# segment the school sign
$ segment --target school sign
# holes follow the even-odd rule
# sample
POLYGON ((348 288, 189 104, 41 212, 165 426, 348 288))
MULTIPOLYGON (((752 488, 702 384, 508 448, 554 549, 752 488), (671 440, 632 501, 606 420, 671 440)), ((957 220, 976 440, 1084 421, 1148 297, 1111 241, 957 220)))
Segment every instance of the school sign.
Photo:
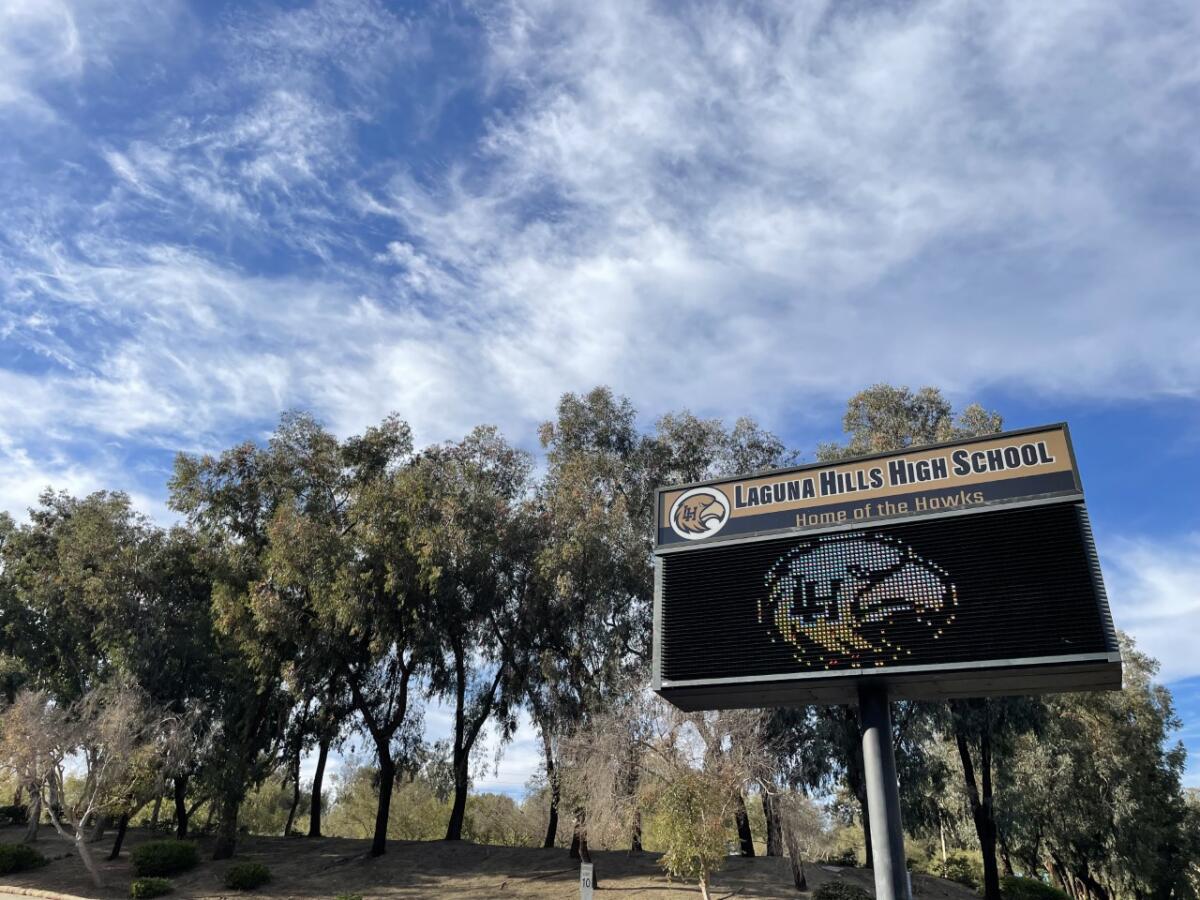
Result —
POLYGON ((1067 426, 1061 424, 872 456, 659 490, 657 501, 654 684, 661 695, 686 709, 851 701, 864 678, 886 684, 891 697, 947 697, 1120 687, 1120 660, 1067 426))

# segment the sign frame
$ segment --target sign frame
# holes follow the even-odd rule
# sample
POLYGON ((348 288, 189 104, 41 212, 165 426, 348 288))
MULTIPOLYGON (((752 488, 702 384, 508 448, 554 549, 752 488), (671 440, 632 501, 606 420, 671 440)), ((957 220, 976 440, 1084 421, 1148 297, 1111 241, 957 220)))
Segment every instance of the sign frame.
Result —
POLYGON ((982 512, 1002 506, 1013 507, 1025 502, 1050 498, 1056 500, 1083 499, 1084 491, 1069 428, 1065 421, 1044 425, 907 447, 900 450, 880 452, 828 462, 816 462, 775 469, 765 469, 750 473, 681 484, 658 486, 655 491, 654 507, 653 552, 655 556, 722 544, 804 533, 816 534, 843 529, 841 525, 824 525, 807 528, 785 527, 768 528, 725 536, 718 534, 696 540, 665 543, 660 542, 664 495, 702 488, 715 487, 762 478, 782 479, 792 475, 802 475, 850 465, 858 465, 937 450, 949 450, 983 442, 1013 439, 1060 429, 1064 438, 1074 483, 1072 489, 990 501, 953 510, 940 510, 927 513, 915 512, 855 523, 844 523, 849 527, 862 527, 877 523, 915 520, 922 517, 938 517, 963 512, 982 512))
POLYGON ((719 708, 752 708, 806 704, 854 704, 861 684, 883 684, 893 699, 941 699, 1121 688, 1121 657, 1083 494, 1082 484, 1067 424, 1059 423, 850 458, 832 463, 815 463, 741 476, 658 488, 655 495, 654 586, 651 683, 654 691, 682 709, 690 711, 719 708), (896 666, 672 680, 662 678, 663 557, 704 548, 726 547, 791 537, 817 537, 879 526, 979 515, 1001 509, 1029 508, 1054 504, 1076 506, 1080 519, 1081 535, 1100 612, 1106 650, 1097 652, 896 666), (952 449, 981 442, 1026 436, 1061 428, 1065 439, 1075 486, 1071 489, 1013 499, 1004 499, 951 509, 902 514, 873 520, 805 528, 775 528, 661 545, 657 539, 663 520, 663 494, 769 476, 773 478, 849 464, 867 463, 935 449, 952 449))

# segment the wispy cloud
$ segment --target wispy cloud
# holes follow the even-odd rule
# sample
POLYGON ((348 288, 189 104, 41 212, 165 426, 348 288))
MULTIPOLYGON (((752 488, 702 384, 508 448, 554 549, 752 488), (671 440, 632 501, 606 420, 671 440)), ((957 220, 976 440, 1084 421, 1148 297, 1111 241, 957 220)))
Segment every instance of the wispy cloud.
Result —
POLYGON ((1196 654, 1195 638, 1200 632, 1200 534, 1192 534, 1180 539, 1119 538, 1108 548, 1105 559, 1110 600, 1116 625, 1134 636, 1140 649, 1158 660, 1161 664, 1160 679, 1169 682, 1200 676, 1200 658, 1196 654))
POLYGON ((471 16, 438 8, 401 15, 369 0, 333 0, 254 12, 180 7, 138 15, 122 4, 10 3, 0 41, 0 89, 56 124, 25 125, 0 177, 0 351, 13 393, 4 399, 6 437, 28 451, 52 422, 55 440, 117 441, 155 448, 207 444, 262 427, 285 405, 311 406, 339 429, 353 429, 395 407, 432 440, 488 419, 526 434, 562 391, 608 381, 650 411, 687 405, 718 414, 754 413, 776 424, 831 405, 875 379, 940 384, 960 396, 993 386, 1086 399, 1196 393, 1200 380, 1200 253, 1194 243, 1200 123, 1199 21, 1193 4, 1155 0, 1132 10, 1087 3, 727 4, 591 6, 542 0, 485 6, 471 16))

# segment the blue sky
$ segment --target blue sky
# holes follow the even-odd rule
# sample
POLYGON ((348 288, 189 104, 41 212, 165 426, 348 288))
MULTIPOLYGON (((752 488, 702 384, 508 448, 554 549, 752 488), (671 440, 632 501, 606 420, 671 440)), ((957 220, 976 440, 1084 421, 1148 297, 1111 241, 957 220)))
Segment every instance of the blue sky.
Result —
MULTIPOLYGON (((672 408, 728 417, 751 413, 803 450, 835 437, 845 398, 873 381, 939 385, 959 404, 980 399, 1015 426, 1071 421, 1118 623, 1161 660, 1185 720, 1184 736, 1200 758, 1200 498, 1194 469, 1200 462, 1200 56, 1200 10, 1193 1, 1096 2, 574 3, 395 4, 346 0, 284 3, 0 1, 0 507, 19 514, 43 487, 125 489, 160 519, 171 456, 266 434, 282 409, 305 406, 346 435, 398 409, 426 442, 459 435, 476 422, 493 422, 527 446, 560 393, 605 383, 632 397, 647 421, 672 408)), ((518 787, 537 760, 528 731, 510 750, 492 784, 518 787)))

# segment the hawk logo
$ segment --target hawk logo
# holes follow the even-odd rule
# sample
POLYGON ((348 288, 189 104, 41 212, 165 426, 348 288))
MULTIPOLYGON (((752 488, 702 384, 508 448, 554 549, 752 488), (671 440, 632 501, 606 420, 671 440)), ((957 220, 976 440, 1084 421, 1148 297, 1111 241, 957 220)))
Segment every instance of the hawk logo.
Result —
POLYGON ((726 497, 719 489, 710 487, 700 487, 686 491, 673 502, 670 513, 670 526, 677 535, 688 540, 694 540, 711 536, 719 532, 729 519, 730 505, 726 497))
POLYGON ((765 577, 766 597, 758 601, 758 619, 794 648, 796 660, 811 668, 857 668, 907 662, 913 648, 940 638, 956 619, 957 589, 943 568, 923 558, 899 540, 879 534, 853 533, 823 537, 801 544, 777 560, 765 577))

